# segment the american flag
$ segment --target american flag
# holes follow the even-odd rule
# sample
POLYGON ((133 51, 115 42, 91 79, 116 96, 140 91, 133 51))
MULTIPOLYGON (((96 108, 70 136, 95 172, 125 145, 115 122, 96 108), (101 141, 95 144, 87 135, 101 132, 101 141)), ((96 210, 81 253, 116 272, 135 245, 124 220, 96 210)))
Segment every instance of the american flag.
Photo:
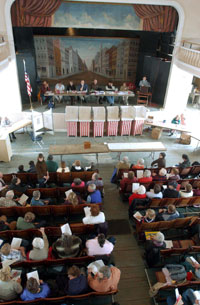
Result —
POLYGON ((27 92, 29 96, 31 96, 32 88, 30 82, 29 76, 27 72, 26 73, 26 69, 25 60, 23 60, 24 64, 24 70, 25 76, 25 80, 27 87, 27 92))

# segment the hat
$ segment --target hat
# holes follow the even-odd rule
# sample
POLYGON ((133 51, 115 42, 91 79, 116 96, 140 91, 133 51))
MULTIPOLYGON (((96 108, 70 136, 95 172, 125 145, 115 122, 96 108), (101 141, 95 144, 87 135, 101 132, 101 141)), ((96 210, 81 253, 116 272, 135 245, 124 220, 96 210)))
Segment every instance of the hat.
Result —
POLYGON ((146 193, 146 188, 142 185, 141 184, 137 191, 138 194, 143 195, 146 193))
POLYGON ((177 188, 178 184, 176 181, 171 181, 173 182, 169 182, 169 186, 172 186, 175 190, 177 188))
POLYGON ((37 237, 35 238, 34 238, 32 243, 33 247, 39 249, 43 249, 44 247, 44 240, 41 238, 37 237))
POLYGON ((159 232, 154 236, 154 240, 160 243, 163 243, 165 238, 163 233, 159 232))

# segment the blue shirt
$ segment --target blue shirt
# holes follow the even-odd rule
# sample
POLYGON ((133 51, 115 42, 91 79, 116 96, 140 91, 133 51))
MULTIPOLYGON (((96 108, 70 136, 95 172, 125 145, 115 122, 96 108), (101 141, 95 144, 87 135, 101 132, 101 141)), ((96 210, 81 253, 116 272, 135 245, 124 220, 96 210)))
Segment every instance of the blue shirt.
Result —
POLYGON ((31 206, 44 206, 44 203, 40 200, 35 200, 33 197, 31 200, 31 206))
POLYGON ((81 274, 80 276, 71 280, 69 280, 68 285, 68 291, 67 291, 69 295, 76 295, 81 294, 87 291, 88 289, 88 284, 86 276, 85 276, 81 274))
POLYGON ((23 292, 20 296, 20 298, 24 301, 29 301, 34 300, 40 298, 44 298, 48 296, 50 292, 50 288, 49 288, 48 284, 44 283, 40 286, 41 291, 38 293, 34 294, 30 292, 25 288, 23 292))
POLYGON ((102 202, 101 193, 99 190, 97 190, 93 192, 88 195, 87 200, 88 203, 100 203, 102 202))

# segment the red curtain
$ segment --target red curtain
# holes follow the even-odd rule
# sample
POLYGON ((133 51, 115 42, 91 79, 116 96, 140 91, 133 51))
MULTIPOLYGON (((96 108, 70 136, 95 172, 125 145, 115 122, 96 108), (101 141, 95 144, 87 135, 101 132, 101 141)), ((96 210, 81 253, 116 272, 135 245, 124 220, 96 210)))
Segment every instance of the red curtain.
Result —
POLYGON ((178 19, 178 15, 176 10, 172 7, 171 6, 151 5, 147 5, 133 4, 137 16, 144 20, 143 21, 143 30, 146 31, 167 32, 172 32, 175 30, 177 23, 178 19))
POLYGON ((11 11, 12 21, 13 26, 26 27, 47 27, 51 26, 52 20, 52 16, 59 7, 62 1, 63 0, 17 0, 13 3, 11 11))

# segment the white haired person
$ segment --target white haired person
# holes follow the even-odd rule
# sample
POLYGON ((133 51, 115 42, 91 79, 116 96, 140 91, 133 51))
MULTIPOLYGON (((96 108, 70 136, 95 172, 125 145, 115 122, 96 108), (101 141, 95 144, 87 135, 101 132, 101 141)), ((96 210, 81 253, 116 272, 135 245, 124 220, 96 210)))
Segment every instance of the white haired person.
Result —
POLYGON ((129 206, 130 206, 133 200, 136 199, 145 199, 146 197, 146 188, 142 185, 141 184, 137 190, 135 190, 135 191, 129 198, 129 206))
POLYGON ((88 193, 89 193, 87 197, 87 202, 90 203, 101 203, 102 201, 101 193, 97 188, 96 190, 96 186, 95 184, 92 184, 88 185, 88 193))
POLYGON ((152 240, 147 240, 145 244, 145 255, 147 263, 150 268, 154 266, 159 263, 160 259, 160 250, 165 249, 166 247, 165 238, 163 234, 164 233, 158 232, 153 238, 152 240))
POLYGON ((13 200, 14 196, 14 192, 11 190, 9 191, 7 191, 5 197, 1 197, 0 200, 0 207, 12 207, 17 205, 15 201, 13 200))
POLYGON ((152 178, 153 179, 151 175, 151 171, 146 169, 143 174, 143 177, 138 179, 138 182, 141 183, 147 183, 152 182, 152 178))
POLYGON ((124 169, 125 170, 130 168, 130 165, 129 160, 127 156, 124 156, 122 160, 123 161, 119 161, 116 166, 117 170, 117 174, 120 169, 124 169))
POLYGON ((166 181, 167 179, 167 170, 164 168, 162 168, 160 169, 158 174, 154 173, 152 174, 153 178, 153 181, 166 181))
POLYGON ((95 184, 97 186, 103 186, 103 180, 101 179, 100 178, 99 174, 95 172, 95 174, 94 172, 91 179, 93 179, 87 182, 87 186, 90 184, 95 184))
POLYGON ((44 228, 40 228, 39 230, 42 234, 42 238, 40 237, 36 237, 34 238, 32 243, 33 249, 30 251, 29 255, 29 259, 34 260, 42 260, 47 259, 48 256, 49 244, 47 237, 45 233, 44 228))
POLYGON ((139 169, 144 169, 144 159, 140 158, 139 160, 138 158, 137 164, 134 165, 130 168, 132 169, 136 169, 141 170, 139 169))

